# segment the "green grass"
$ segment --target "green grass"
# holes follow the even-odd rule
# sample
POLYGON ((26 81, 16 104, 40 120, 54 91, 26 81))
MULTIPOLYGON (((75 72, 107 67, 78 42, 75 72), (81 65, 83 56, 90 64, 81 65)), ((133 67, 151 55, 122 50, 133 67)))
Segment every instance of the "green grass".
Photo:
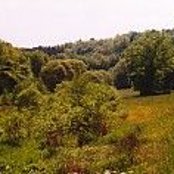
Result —
POLYGON ((134 166, 134 171, 139 174, 143 173, 152 174, 174 174, 174 93, 167 95, 152 96, 144 97, 140 97, 135 93, 129 90, 121 91, 123 97, 124 102, 126 105, 128 110, 128 114, 127 121, 139 125, 141 128, 141 141, 140 145, 136 151, 135 154, 137 162, 137 165, 134 166))
POLYGON ((129 114, 127 119, 130 121, 139 123, 148 121, 158 117, 165 116, 174 116, 174 93, 165 95, 153 96, 144 97, 140 97, 137 92, 133 92, 130 90, 122 90, 124 91, 120 91, 120 92, 123 97, 124 103, 126 106, 128 110, 129 114))

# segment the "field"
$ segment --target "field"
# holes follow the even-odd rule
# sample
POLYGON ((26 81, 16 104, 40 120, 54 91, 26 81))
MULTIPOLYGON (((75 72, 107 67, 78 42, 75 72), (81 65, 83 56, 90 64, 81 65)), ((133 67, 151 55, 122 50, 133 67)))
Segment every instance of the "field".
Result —
POLYGON ((130 91, 125 90, 120 92, 124 99, 124 102, 128 109, 128 114, 127 121, 135 124, 139 125, 141 129, 141 133, 140 137, 141 140, 140 145, 135 153, 136 159, 138 159, 138 164, 135 168, 136 173, 159 174, 170 174, 174 173, 174 118, 173 120, 174 114, 174 93, 169 95, 165 95, 145 97, 139 97, 137 93, 133 93, 130 91))

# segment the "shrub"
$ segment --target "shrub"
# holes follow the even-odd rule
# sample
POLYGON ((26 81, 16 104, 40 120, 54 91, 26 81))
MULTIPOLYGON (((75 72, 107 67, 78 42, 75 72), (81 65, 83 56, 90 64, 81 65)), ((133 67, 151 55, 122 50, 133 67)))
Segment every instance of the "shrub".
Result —
POLYGON ((34 51, 36 52, 28 53, 27 52, 26 57, 29 57, 30 61, 31 70, 34 76, 35 77, 39 77, 41 69, 42 69, 42 65, 43 67, 44 65, 47 61, 48 57, 48 55, 43 53, 44 52, 38 51, 34 51))
POLYGON ((112 78, 110 73, 106 71, 102 70, 97 70, 99 71, 88 71, 83 74, 81 78, 82 78, 87 81, 89 82, 100 83, 105 83, 111 85, 112 85, 112 78))
POLYGON ((0 72, 0 94, 4 93, 5 91, 10 92, 12 92, 15 88, 15 87, 17 84, 17 80, 15 76, 14 76, 9 72, 0 72))
POLYGON ((79 60, 68 59, 66 60, 53 60, 47 63, 45 67, 43 68, 41 72, 41 76, 42 80, 49 91, 53 92, 55 89, 57 84, 59 84, 64 81, 67 80, 72 80, 72 78, 81 74, 85 71, 86 71, 86 66, 83 62, 79 60))
POLYGON ((3 129, 2 140, 7 143, 11 145, 19 145, 23 139, 27 137, 28 135, 28 129, 26 115, 22 113, 22 114, 15 110, 12 111, 14 112, 8 113, 8 114, 4 119, 3 121, 2 128, 3 129))
POLYGON ((20 108, 33 108, 31 109, 39 107, 40 103, 41 105, 41 100, 42 96, 40 92, 32 86, 31 86, 28 88, 23 90, 17 95, 16 100, 16 105, 20 108))
POLYGON ((64 122, 70 133, 72 133, 78 137, 78 141, 80 146, 88 143, 94 140, 99 136, 102 136, 108 133, 108 132, 111 127, 111 124, 114 124, 113 122, 110 124, 109 120, 112 118, 117 117, 116 113, 120 108, 119 96, 118 95, 114 88, 110 87, 109 85, 103 84, 99 84, 85 81, 82 77, 71 82, 64 84, 57 89, 58 90, 57 95, 60 101, 67 99, 69 106, 64 119, 68 123, 64 122))

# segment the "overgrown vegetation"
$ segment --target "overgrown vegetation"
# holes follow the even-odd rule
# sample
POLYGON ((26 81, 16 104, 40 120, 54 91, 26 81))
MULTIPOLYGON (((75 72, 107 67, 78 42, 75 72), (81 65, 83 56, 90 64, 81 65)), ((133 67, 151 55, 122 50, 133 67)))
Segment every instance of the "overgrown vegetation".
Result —
POLYGON ((142 33, 131 32, 128 34, 117 36, 113 39, 99 40, 91 39, 87 42, 79 41, 75 43, 69 43, 54 47, 26 49, 15 48, 10 44, 0 41, 0 173, 7 174, 31 173, 40 174, 68 174, 66 173, 91 174, 103 173, 106 171, 118 173, 122 172, 139 174, 146 173, 160 174, 173 173, 174 158, 173 147, 174 139, 173 134, 174 96, 172 92, 174 85, 174 49, 173 30, 169 30, 157 31, 153 30, 142 33))

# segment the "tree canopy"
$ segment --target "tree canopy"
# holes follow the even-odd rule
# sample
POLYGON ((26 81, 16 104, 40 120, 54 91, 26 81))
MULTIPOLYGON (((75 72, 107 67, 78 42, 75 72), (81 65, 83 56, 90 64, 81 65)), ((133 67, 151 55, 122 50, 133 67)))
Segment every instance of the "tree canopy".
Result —
POLYGON ((148 31, 144 33, 143 33, 141 37, 140 37, 131 44, 124 52, 122 56, 123 57, 122 64, 125 64, 125 68, 127 68, 131 79, 133 81, 134 87, 135 89, 140 90, 141 94, 144 95, 149 95, 168 90, 170 91, 171 87, 171 83, 170 74, 173 71, 174 67, 174 52, 173 41, 172 37, 168 34, 164 32, 154 31, 148 31))
POLYGON ((56 87, 56 85, 61 83, 62 82, 66 80, 72 80, 73 78, 74 77, 79 75, 86 71, 86 66, 83 62, 79 60, 68 59, 66 60, 53 60, 49 62, 45 65, 41 71, 41 77, 48 90, 52 91, 53 92, 56 87))

